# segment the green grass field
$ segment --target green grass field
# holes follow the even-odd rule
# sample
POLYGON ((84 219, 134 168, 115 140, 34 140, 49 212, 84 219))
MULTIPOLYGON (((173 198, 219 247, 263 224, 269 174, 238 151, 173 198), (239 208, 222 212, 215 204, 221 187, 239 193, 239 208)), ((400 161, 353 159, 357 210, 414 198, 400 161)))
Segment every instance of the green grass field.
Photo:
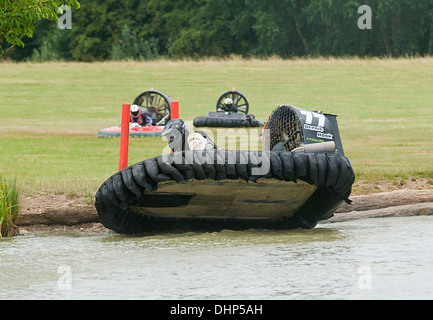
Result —
MULTIPOLYGON (((190 122, 194 117, 214 110, 217 98, 225 91, 235 88, 246 95, 250 103, 250 112, 263 122, 279 104, 289 104, 308 109, 337 114, 340 131, 346 155, 352 162, 357 178, 355 189, 366 183, 371 186, 384 182, 403 184, 408 180, 423 179, 429 187, 433 182, 433 58, 407 59, 361 59, 245 60, 235 58, 227 60, 127 62, 69 63, 0 63, 0 176, 15 181, 22 193, 49 192, 77 194, 94 193, 105 180, 117 171, 120 142, 118 138, 97 138, 100 129, 120 124, 122 102, 131 102, 139 93, 154 88, 180 102, 180 117, 190 122)), ((130 139, 130 164, 161 154, 166 142, 160 137, 130 139)))

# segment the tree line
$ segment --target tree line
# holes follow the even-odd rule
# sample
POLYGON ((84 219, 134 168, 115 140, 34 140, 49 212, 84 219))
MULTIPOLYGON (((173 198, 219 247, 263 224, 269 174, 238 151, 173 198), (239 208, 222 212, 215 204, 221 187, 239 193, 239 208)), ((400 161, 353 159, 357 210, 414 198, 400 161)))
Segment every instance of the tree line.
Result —
POLYGON ((433 54, 433 0, 265 0, 121 0, 82 0, 80 9, 72 11, 72 29, 60 29, 53 21, 40 21, 36 26, 33 38, 24 38, 25 47, 15 49, 10 56, 15 60, 29 59, 38 61, 57 60, 93 61, 112 59, 151 59, 159 57, 178 58, 224 57, 231 55, 265 57, 274 55, 284 58, 308 56, 424 56, 433 54), (360 29, 358 21, 363 15, 357 11, 362 4, 371 7, 371 29, 360 29))

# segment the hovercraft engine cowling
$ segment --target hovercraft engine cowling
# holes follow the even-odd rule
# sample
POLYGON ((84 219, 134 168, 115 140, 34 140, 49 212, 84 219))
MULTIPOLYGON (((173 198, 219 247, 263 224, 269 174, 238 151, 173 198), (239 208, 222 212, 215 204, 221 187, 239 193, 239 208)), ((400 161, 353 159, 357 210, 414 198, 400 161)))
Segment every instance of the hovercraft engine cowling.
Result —
POLYGON ((277 151, 298 151, 297 148, 304 147, 306 152, 311 152, 313 146, 306 147, 306 145, 321 144, 323 149, 316 149, 316 151, 331 152, 332 142, 335 144, 335 152, 344 155, 343 148, 336 119, 336 115, 323 113, 320 111, 311 111, 288 105, 281 105, 272 112, 265 126, 264 145, 269 144, 268 150, 277 151))

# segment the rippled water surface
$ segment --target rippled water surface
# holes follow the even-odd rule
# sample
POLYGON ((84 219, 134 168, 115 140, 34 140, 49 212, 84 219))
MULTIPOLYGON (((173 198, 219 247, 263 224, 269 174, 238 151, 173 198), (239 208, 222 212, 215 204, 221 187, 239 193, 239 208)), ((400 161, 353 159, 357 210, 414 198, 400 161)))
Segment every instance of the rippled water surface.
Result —
POLYGON ((433 217, 425 216, 417 217, 377 218, 322 224, 311 230, 265 231, 225 231, 213 233, 189 233, 136 237, 114 234, 97 234, 58 232, 42 232, 0 240, 0 268, 2 275, 0 299, 433 299, 433 217))

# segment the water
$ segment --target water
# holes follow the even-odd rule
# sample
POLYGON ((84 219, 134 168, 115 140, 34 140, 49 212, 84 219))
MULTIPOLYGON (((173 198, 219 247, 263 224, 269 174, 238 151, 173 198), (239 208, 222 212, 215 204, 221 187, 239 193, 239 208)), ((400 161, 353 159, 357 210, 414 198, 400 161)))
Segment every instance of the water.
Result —
POLYGON ((191 233, 136 237, 113 234, 92 234, 72 232, 43 232, 0 240, 1 299, 261 299, 433 299, 433 216, 419 216, 417 217, 377 218, 322 224, 311 230, 265 231, 225 231, 213 233, 191 233))

